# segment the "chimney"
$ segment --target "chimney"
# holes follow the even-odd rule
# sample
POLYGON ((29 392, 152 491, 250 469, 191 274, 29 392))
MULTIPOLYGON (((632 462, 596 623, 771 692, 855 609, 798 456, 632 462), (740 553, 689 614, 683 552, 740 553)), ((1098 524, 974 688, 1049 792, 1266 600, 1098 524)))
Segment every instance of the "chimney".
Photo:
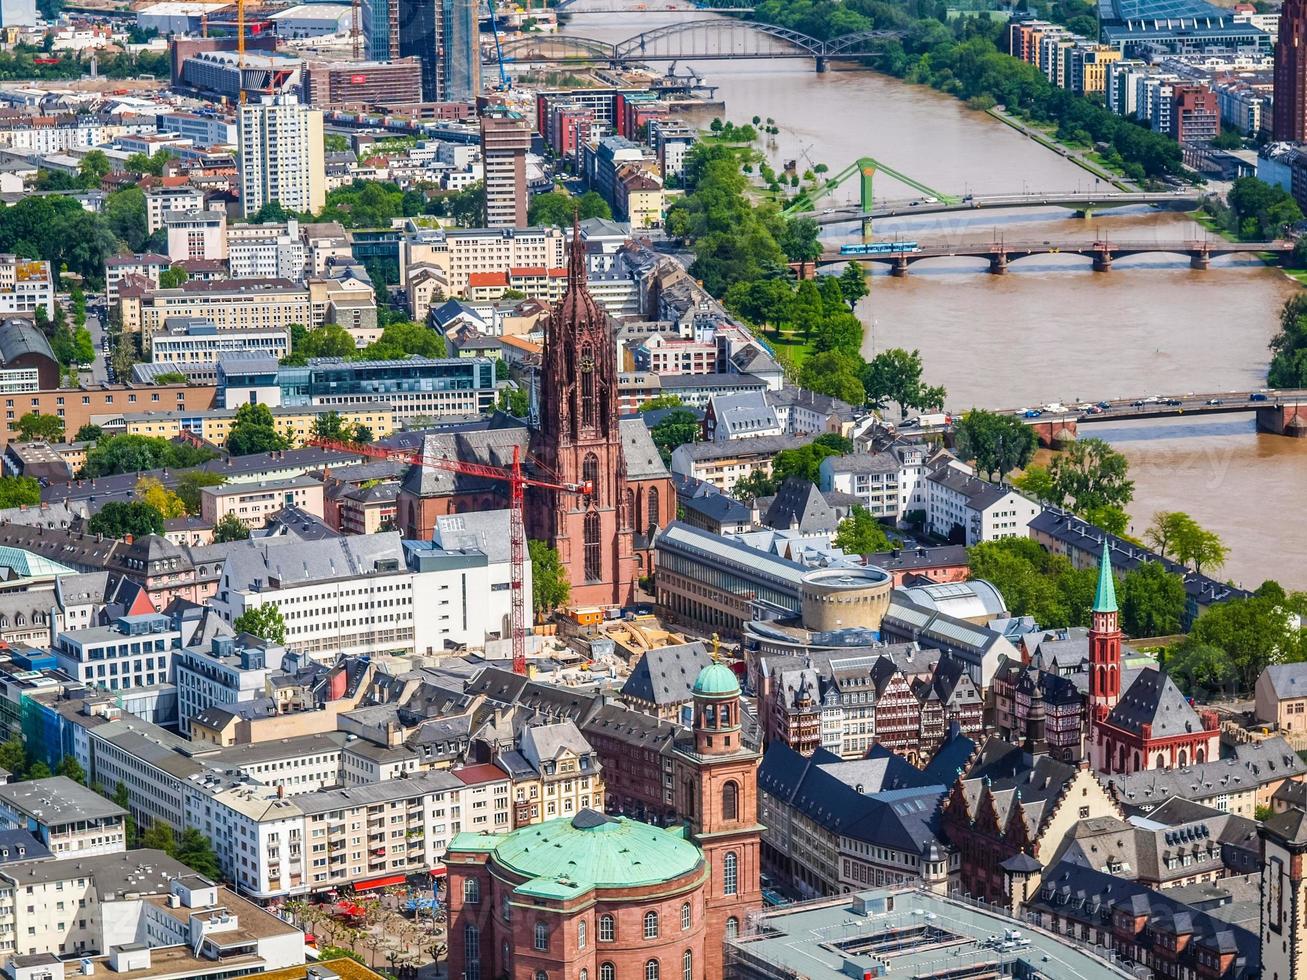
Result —
POLYGON ((285 799, 285 788, 284 784, 278 784, 277 789, 277 795, 278 799, 285 799))
POLYGON ((127 545, 133 544, 134 540, 134 535, 129 533, 124 536, 124 540, 127 545))

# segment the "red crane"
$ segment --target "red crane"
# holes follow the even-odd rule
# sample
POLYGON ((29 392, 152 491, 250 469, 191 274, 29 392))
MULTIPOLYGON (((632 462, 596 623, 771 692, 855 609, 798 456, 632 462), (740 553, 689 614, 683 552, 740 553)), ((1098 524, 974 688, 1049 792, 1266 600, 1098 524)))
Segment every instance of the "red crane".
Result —
POLYGON ((564 492, 588 494, 594 491, 590 483, 559 483, 525 476, 521 469, 520 447, 514 445, 512 467, 508 468, 424 454, 421 450, 416 451, 323 438, 309 439, 307 444, 321 448, 439 469, 508 483, 510 492, 510 550, 512 659, 514 673, 526 676, 526 598, 524 592, 524 570, 526 558, 526 543, 523 516, 524 491, 527 486, 564 492))

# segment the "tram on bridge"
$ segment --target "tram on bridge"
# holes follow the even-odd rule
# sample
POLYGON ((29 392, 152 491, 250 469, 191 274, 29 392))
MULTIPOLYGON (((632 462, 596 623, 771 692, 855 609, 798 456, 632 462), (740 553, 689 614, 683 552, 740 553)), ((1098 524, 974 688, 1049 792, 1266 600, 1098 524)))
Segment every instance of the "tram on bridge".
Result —
POLYGON ((913 253, 922 251, 920 244, 914 241, 886 241, 880 242, 849 244, 842 245, 839 251, 840 255, 887 255, 913 253))

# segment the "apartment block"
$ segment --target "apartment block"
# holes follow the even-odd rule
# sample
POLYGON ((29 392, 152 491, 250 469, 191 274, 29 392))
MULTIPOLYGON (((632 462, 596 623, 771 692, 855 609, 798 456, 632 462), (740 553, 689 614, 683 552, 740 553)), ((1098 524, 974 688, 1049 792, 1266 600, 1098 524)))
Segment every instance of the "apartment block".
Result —
POLYGON ((161 216, 161 226, 166 229, 168 258, 173 262, 226 260, 228 255, 227 248, 227 224, 225 212, 218 210, 167 210, 161 216))
POLYGON ((302 105, 292 96, 265 97, 261 102, 241 105, 239 109, 239 162, 242 207, 246 216, 254 214, 266 203, 275 201, 292 211, 317 213, 325 205, 326 191, 322 111, 302 105))
POLYGON ((489 227, 524 227, 527 223, 528 186, 526 178, 525 157, 531 143, 531 128, 525 117, 505 109, 488 109, 481 114, 480 127, 486 203, 486 219, 489 227))
POLYGON ((566 237, 560 229, 515 227, 476 229, 421 229, 410 223, 400 244, 400 279, 406 284, 419 267, 434 267, 442 274, 446 296, 461 296, 467 293, 472 276, 484 274, 508 275, 511 270, 537 270, 546 275, 566 271, 566 237))
POLYGON ((29 830, 57 857, 113 854, 125 850, 125 820, 127 813, 123 808, 64 775, 0 785, 0 827, 29 830))
POLYGON ((304 278, 306 256, 298 222, 292 219, 284 224, 234 224, 227 228, 227 254, 231 278, 236 279, 271 279, 276 278, 298 281, 304 278))
POLYGON ((0 317, 14 315, 34 316, 36 310, 41 307, 51 319, 54 315, 55 288, 49 264, 47 261, 22 259, 12 254, 0 254, 0 317))
POLYGON ((147 230, 151 234, 163 228, 165 215, 171 212, 188 212, 204 210, 205 197, 203 191, 195 187, 185 186, 183 187, 166 187, 150 188, 145 192, 147 211, 147 230))
POLYGON ((262 528, 269 517, 287 507, 293 507, 318 518, 323 518, 323 483, 305 474, 297 478, 203 488, 201 492, 201 516, 206 521, 216 522, 229 515, 233 515, 252 530, 262 528))
MULTIPOLYGON (((271 407, 275 428, 295 446, 303 445, 316 434, 315 426, 321 416, 334 410, 345 427, 365 426, 377 439, 389 435, 399 428, 395 411, 387 403, 355 402, 338 408, 279 406, 271 407)), ((236 418, 236 409, 211 408, 203 411, 152 411, 122 414, 126 433, 172 439, 184 433, 190 433, 217 445, 224 445, 236 418)))
POLYGON ((188 281, 179 288, 151 290, 124 287, 120 292, 120 312, 124 331, 141 334, 145 348, 149 350, 154 336, 166 330, 167 320, 172 317, 206 318, 220 330, 250 330, 289 329, 291 324, 313 324, 309 288, 283 279, 249 279, 223 281, 188 281))

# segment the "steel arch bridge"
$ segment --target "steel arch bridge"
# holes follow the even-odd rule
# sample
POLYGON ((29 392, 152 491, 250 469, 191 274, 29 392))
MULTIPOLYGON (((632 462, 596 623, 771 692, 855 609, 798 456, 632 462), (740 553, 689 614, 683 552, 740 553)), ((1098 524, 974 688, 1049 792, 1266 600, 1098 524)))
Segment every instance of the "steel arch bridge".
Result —
MULTIPOLYGON (((604 62, 616 64, 633 62, 794 58, 815 60, 818 72, 825 70, 828 59, 870 57, 880 54, 879 41, 902 36, 900 32, 875 30, 849 34, 823 41, 790 29, 756 22, 709 18, 665 25, 641 33, 615 44, 575 35, 527 35, 502 44, 504 62, 551 64, 574 62, 604 62)), ((485 51, 482 59, 488 63, 493 60, 493 51, 485 51)))

